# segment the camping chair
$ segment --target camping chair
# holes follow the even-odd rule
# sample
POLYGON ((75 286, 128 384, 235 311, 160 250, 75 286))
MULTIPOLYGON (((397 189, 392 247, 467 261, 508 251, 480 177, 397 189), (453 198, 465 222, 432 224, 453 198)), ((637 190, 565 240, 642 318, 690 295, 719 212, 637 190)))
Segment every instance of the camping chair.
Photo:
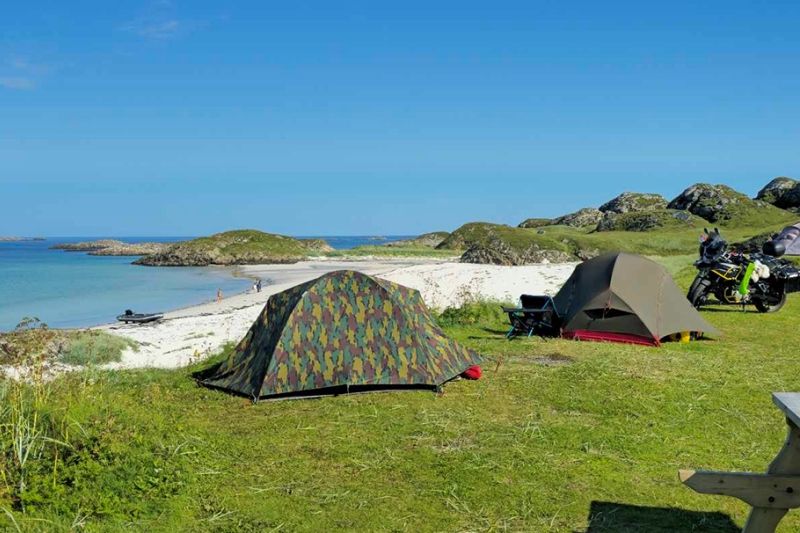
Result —
POLYGON ((552 297, 544 295, 520 295, 520 301, 521 307, 515 308, 503 307, 503 311, 508 314, 511 327, 506 336, 509 339, 519 335, 525 335, 529 337, 535 334, 542 337, 558 335, 560 318, 558 314, 552 297))

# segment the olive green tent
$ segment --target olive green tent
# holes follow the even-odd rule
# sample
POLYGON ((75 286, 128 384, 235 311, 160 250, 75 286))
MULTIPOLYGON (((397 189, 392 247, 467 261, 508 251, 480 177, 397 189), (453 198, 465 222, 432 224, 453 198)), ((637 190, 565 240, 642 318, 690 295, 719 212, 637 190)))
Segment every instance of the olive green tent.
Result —
POLYGON ((556 309, 561 320, 563 337, 590 340, 604 340, 657 345, 666 337, 684 332, 701 333, 716 333, 715 328, 706 322, 691 305, 662 266, 644 257, 626 253, 608 253, 589 260, 577 266, 571 276, 553 299, 556 309))
POLYGON ((197 376, 202 384, 255 398, 299 396, 393 388, 437 388, 479 362, 479 356, 445 336, 429 313, 418 291, 353 271, 336 271, 271 296, 258 318, 227 361, 197 376))

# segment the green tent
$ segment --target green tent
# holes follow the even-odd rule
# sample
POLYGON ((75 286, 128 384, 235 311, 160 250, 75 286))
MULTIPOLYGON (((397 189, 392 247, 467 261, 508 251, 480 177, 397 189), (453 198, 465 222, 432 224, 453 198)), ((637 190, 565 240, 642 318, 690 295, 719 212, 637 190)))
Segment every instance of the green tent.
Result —
POLYGON ((353 271, 336 271, 271 296, 261 314, 229 359, 198 376, 202 384, 259 399, 288 396, 302 396, 394 388, 427 388, 435 390, 480 361, 479 356, 445 336, 429 313, 418 291, 353 271))
POLYGON ((658 345, 665 338, 684 332, 717 334, 717 330, 707 322, 691 305, 664 268, 657 263, 642 256, 626 253, 607 253, 587 261, 577 266, 571 276, 553 299, 562 323, 562 335, 568 338, 611 341, 658 345))

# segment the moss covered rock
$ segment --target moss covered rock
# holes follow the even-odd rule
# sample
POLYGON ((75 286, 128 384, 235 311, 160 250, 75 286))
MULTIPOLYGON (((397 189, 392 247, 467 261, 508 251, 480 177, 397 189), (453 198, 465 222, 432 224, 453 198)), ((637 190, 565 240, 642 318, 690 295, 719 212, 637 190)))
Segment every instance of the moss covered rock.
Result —
POLYGON ((599 210, 604 213, 615 213, 620 214, 632 212, 654 211, 667 209, 667 200, 658 194, 629 192, 625 192, 599 207, 599 210))
POLYGON ((655 230, 668 227, 694 227, 702 225, 705 221, 686 211, 663 209, 658 210, 620 213, 606 212, 603 218, 598 224, 596 231, 634 231, 639 232, 655 230))
POLYGON ((531 243, 527 248, 521 249, 513 247, 503 240, 494 238, 486 243, 473 245, 463 254, 460 260, 464 263, 493 264, 510 266, 545 263, 563 263, 577 260, 574 256, 561 250, 543 249, 536 243, 531 243))
POLYGON ((777 177, 771 181, 757 193, 756 199, 763 201, 784 209, 795 209, 800 208, 800 182, 788 177, 777 177))
POLYGON ((452 233, 436 248, 441 249, 467 250, 462 257, 462 262, 510 265, 519 265, 545 262, 560 262, 576 260, 572 244, 540 233, 533 229, 517 228, 505 225, 481 222, 472 222, 464 225, 452 233))
POLYGON ((764 225, 787 219, 789 214, 761 200, 754 200, 726 185, 714 185, 703 183, 698 183, 687 188, 667 205, 670 209, 685 210, 710 222, 723 224, 738 224, 756 223, 764 225))
POLYGON ((554 220, 547 218, 529 218, 524 221, 517 226, 520 228, 538 228, 554 224, 554 220))
POLYGON ((596 226, 603 217, 603 212, 595 208, 583 208, 575 212, 553 219, 552 224, 557 225, 562 225, 579 228, 581 227, 596 226))
POLYGON ((390 247, 426 247, 435 248, 441 244, 450 234, 449 232, 441 231, 431 232, 420 235, 414 238, 395 241, 385 243, 383 246, 390 247))

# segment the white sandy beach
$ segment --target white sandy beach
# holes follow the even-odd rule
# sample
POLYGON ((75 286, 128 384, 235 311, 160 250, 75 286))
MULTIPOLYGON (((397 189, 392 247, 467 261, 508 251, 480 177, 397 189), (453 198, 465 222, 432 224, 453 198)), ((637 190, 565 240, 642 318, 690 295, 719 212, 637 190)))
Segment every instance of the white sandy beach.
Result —
POLYGON ((439 309, 455 306, 476 298, 510 302, 516 300, 521 293, 554 294, 574 269, 575 264, 545 264, 513 267, 418 260, 377 260, 352 262, 340 261, 309 261, 291 265, 259 265, 241 267, 246 274, 261 277, 266 282, 261 293, 250 292, 225 298, 220 302, 211 302, 170 312, 158 323, 146 325, 109 324, 97 328, 134 339, 140 346, 138 351, 126 350, 120 363, 109 364, 107 368, 129 368, 148 367, 171 368, 183 366, 214 353, 226 343, 239 341, 250 327, 270 295, 334 270, 351 269, 380 277, 419 290, 429 307, 439 309))

